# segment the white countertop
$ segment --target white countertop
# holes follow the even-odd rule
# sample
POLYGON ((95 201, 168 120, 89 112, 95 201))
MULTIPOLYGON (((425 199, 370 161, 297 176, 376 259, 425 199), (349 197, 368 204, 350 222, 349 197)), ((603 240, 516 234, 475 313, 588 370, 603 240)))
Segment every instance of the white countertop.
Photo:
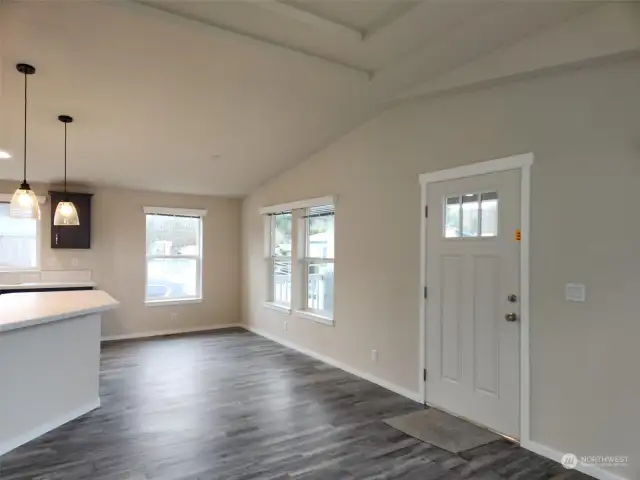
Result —
POLYGON ((0 295, 0 333, 8 331, 57 321, 84 315, 103 312, 115 309, 120 304, 106 292, 99 290, 88 290, 86 291, 61 291, 12 293, 0 295))
POLYGON ((74 282, 28 282, 12 284, 0 284, 0 291, 5 290, 18 290, 41 289, 47 288, 56 289, 88 287, 95 287, 96 283, 92 281, 78 281, 74 282))

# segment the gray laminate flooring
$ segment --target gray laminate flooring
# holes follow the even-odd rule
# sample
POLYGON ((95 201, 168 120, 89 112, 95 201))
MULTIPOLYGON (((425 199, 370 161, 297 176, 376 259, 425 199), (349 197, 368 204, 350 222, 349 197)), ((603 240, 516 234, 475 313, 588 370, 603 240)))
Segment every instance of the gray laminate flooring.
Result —
POLYGON ((483 479, 487 480, 528 479, 580 480, 589 478, 502 440, 455 455, 408 436, 383 423, 383 419, 421 409, 420 405, 389 391, 251 333, 239 330, 149 340, 107 343, 103 347, 101 369, 101 408, 96 410, 0 457, 0 479, 74 480, 79 479, 109 480, 308 479, 413 479, 426 480, 483 479))

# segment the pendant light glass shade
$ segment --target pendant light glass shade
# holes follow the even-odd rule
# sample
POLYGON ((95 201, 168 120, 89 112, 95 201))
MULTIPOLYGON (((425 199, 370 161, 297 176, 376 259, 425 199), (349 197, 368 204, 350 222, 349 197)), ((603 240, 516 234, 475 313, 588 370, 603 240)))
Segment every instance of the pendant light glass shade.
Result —
POLYGON ((19 189, 17 189, 12 197, 9 209, 9 213, 10 217, 17 218, 40 219, 40 210, 37 198, 34 192, 30 188, 29 184, 23 183, 19 189))
POLYGON ((24 179, 21 185, 16 191, 13 196, 10 205, 9 213, 11 217, 18 218, 27 218, 40 220, 41 214, 39 205, 35 194, 31 189, 26 180, 27 150, 27 77, 35 73, 35 68, 27 64, 18 64, 16 67, 18 71, 24 75, 24 156, 23 160, 24 164, 24 179))
MULTIPOLYGON (((59 202, 55 210, 53 225, 56 226, 80 226, 79 218, 76 207, 72 202, 65 198, 65 200, 59 202)), ((64 191, 67 192, 67 124, 73 121, 72 117, 65 115, 61 115, 57 118, 65 124, 64 153, 64 163, 65 167, 64 178, 64 191)))
POLYGON ((57 206, 54 217, 54 226, 76 226, 80 225, 78 214, 75 206, 72 202, 68 201, 60 201, 57 206))

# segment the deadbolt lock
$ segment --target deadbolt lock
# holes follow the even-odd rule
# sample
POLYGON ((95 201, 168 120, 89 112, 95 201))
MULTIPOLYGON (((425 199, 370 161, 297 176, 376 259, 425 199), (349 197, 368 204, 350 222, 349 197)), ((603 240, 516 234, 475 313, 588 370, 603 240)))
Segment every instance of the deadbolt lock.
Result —
POLYGON ((514 303, 516 303, 518 299, 517 295, 513 294, 509 294, 507 298, 509 302, 514 303))
POLYGON ((517 321, 518 317, 516 313, 507 313, 505 316, 506 321, 510 322, 514 322, 517 321))

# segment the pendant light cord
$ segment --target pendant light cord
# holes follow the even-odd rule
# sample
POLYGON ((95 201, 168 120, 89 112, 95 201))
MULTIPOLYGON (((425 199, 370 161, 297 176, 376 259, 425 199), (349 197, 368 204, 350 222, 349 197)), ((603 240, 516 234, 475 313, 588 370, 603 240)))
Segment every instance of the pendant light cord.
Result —
POLYGON ((27 163, 27 78, 28 76, 25 72, 24 77, 24 145, 23 149, 24 161, 23 169, 24 183, 26 183, 27 163))
POLYGON ((64 165, 64 189, 65 195, 67 192, 67 123, 64 124, 65 133, 65 137, 64 142, 65 146, 64 151, 64 160, 65 158, 64 165))

